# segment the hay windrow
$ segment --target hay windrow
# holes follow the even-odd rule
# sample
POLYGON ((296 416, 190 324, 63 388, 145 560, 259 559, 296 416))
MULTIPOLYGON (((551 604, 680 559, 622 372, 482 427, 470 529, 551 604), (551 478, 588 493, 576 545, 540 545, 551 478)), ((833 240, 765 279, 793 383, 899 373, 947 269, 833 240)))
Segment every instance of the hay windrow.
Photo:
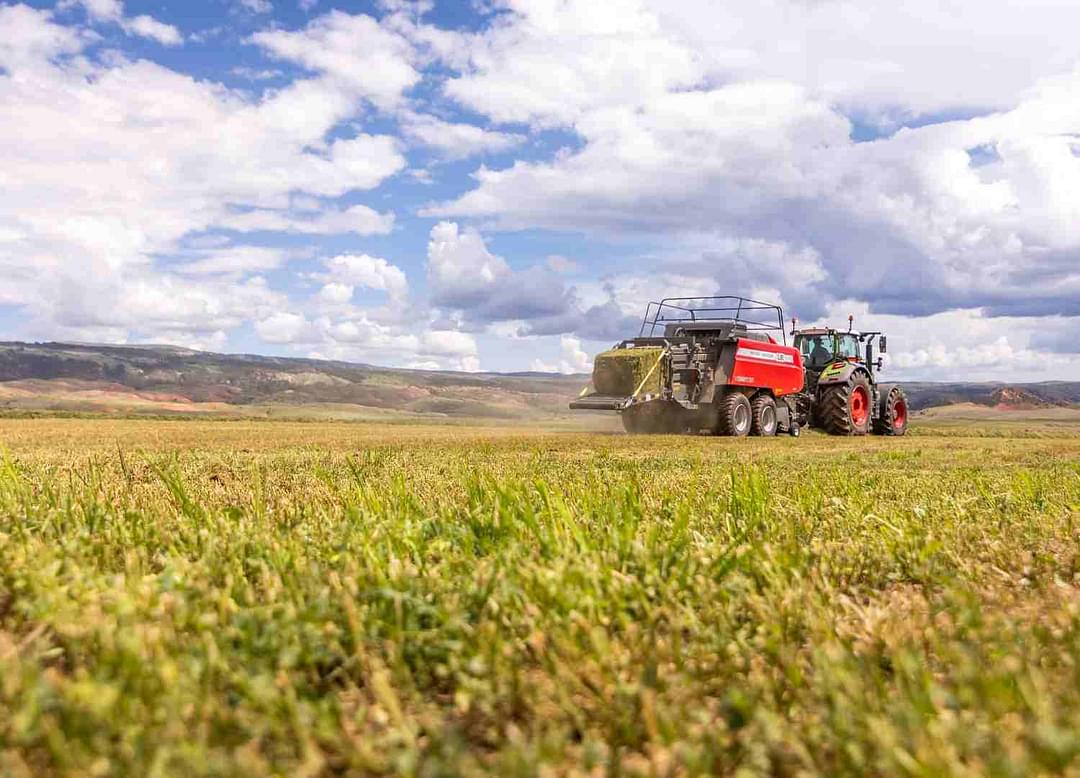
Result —
POLYGON ((599 354, 594 361, 593 384, 598 394, 606 395, 627 396, 633 394, 638 387, 648 377, 641 389, 641 393, 660 393, 663 370, 659 368, 652 370, 664 350, 659 347, 641 347, 639 348, 613 349, 599 354))

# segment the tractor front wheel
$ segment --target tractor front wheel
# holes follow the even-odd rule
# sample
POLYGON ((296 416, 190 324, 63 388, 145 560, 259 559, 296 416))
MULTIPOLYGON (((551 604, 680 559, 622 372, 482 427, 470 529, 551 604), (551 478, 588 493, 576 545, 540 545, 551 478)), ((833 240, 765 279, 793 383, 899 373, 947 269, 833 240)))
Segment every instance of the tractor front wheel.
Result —
POLYGON ((752 411, 750 401, 741 392, 733 391, 724 395, 717 403, 717 410, 716 431, 718 435, 726 436, 743 437, 749 434, 752 426, 752 411))
POLYGON ((826 432, 833 435, 856 436, 866 435, 870 431, 872 392, 869 380, 863 375, 857 373, 846 383, 827 386, 821 390, 817 418, 826 432))
POLYGON ((751 404, 751 434, 755 436, 775 436, 778 428, 776 405, 772 397, 765 394, 760 394, 754 398, 751 404))
POLYGON ((906 434, 908 423, 908 405, 905 393, 899 386, 894 386, 889 392, 884 401, 881 414, 874 424, 874 432, 879 435, 900 436, 906 434))

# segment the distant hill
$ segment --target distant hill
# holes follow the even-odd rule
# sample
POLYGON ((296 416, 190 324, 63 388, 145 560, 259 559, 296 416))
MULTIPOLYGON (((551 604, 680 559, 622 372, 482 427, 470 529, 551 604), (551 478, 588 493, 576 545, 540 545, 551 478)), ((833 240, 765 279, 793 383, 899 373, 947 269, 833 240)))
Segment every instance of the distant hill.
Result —
POLYGON ((330 412, 365 409, 378 415, 392 412, 405 415, 510 418, 542 418, 566 411, 567 400, 579 392, 587 377, 529 373, 514 375, 381 368, 363 364, 308 359, 210 353, 168 346, 123 346, 56 343, 0 343, 0 409, 53 410, 119 410, 184 413, 252 410, 251 406, 271 406, 317 408, 330 412))
POLYGON ((998 408, 1003 410, 1078 406, 1080 402, 1080 382, 1057 381, 1034 383, 951 383, 909 382, 903 384, 914 409, 920 409, 965 403, 998 408))
MULTIPOLYGON (((0 343, 0 410, 42 410, 253 414, 270 407, 292 415, 458 417, 504 419, 540 419, 568 415, 567 404, 588 380, 586 375, 567 376, 530 372, 507 374, 396 369, 336 361, 203 352, 171 346, 124 346, 65 343, 0 343)), ((1030 384, 913 382, 904 384, 914 410, 966 403, 1004 410, 1080 406, 1080 382, 1053 382, 1030 384)))

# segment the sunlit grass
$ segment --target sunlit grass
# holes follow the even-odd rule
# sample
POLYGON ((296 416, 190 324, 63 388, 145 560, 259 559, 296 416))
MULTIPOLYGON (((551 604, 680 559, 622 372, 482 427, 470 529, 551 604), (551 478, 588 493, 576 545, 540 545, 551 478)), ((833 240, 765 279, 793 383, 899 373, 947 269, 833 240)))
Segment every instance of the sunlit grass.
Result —
POLYGON ((939 437, 930 430, 910 438, 729 440, 387 425, 54 420, 0 421, 6 453, 0 471, 0 771, 6 774, 226 775, 423 774, 748 774, 1050 775, 1080 768, 1080 438, 939 437))

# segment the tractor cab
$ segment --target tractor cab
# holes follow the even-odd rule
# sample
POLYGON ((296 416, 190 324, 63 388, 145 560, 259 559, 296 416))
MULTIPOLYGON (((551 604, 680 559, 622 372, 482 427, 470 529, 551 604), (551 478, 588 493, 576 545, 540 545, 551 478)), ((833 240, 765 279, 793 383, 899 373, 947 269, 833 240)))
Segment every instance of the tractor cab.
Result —
POLYGON ((849 316, 849 327, 847 332, 830 328, 814 328, 796 329, 797 320, 792 320, 793 345, 800 350, 806 370, 816 375, 839 362, 841 367, 845 363, 861 365, 868 373, 873 374, 875 368, 881 369, 883 362, 879 355, 876 360, 874 354, 874 337, 878 335, 877 346, 880 353, 886 352, 886 337, 879 332, 859 332, 852 329, 853 318, 849 316))
POLYGON ((810 329, 795 333, 794 346, 799 349, 803 357, 803 361, 807 369, 819 372, 834 361, 857 361, 861 358, 859 333, 849 332, 839 332, 829 329, 810 329))

